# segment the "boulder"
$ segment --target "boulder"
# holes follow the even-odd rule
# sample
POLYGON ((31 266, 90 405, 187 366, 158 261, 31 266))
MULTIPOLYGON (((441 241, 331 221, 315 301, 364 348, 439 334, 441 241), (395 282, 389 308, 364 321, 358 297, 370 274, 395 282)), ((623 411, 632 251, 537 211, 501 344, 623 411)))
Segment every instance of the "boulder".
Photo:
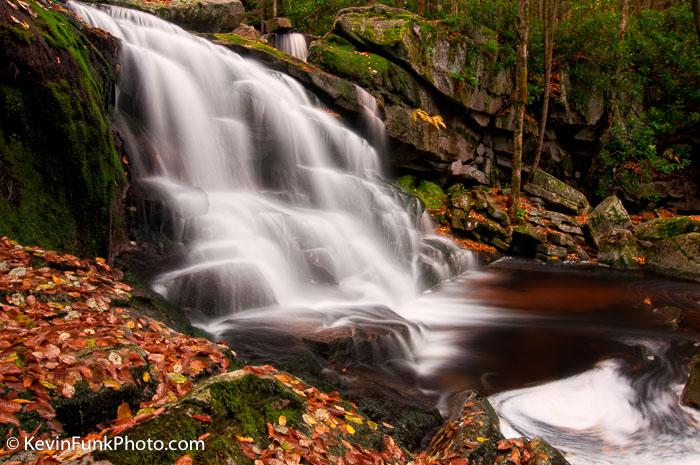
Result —
POLYGON ((484 27, 456 32, 446 23, 428 20, 405 10, 379 5, 357 7, 340 10, 335 20, 334 33, 348 39, 365 50, 374 50, 422 78, 440 93, 474 111, 493 115, 497 113, 512 90, 512 69, 498 71, 488 55, 488 48, 497 42, 497 33, 484 27))
POLYGON ((250 25, 246 24, 241 24, 233 30, 232 33, 236 34, 250 40, 260 40, 262 35, 256 28, 250 25))
POLYGON ((700 221, 694 219, 689 217, 675 217, 673 218, 657 218, 638 225, 634 228, 634 232, 638 240, 654 242, 679 235, 695 232, 700 232, 700 221))
POLYGON ((616 268, 628 269, 631 268, 637 268, 641 265, 638 259, 640 253, 638 244, 632 232, 626 229, 615 229, 609 234, 601 238, 599 242, 598 261, 616 268))
POLYGON ((535 173, 532 182, 525 185, 524 190, 530 194, 543 198, 545 202, 554 207, 563 208, 576 214, 580 214, 588 210, 589 204, 584 194, 575 189, 567 184, 542 170, 538 169, 535 173))
POLYGON ((473 391, 467 391, 454 395, 449 401, 450 417, 445 425, 435 433, 425 451, 427 455, 436 459, 458 457, 468 458, 468 464, 489 465, 494 464, 498 451, 498 444, 503 438, 499 429, 499 419, 495 411, 486 398, 473 391))
POLYGON ((670 276, 692 280, 700 282, 700 233, 695 232, 676 236, 655 243, 646 253, 648 267, 653 270, 670 276))
POLYGON ((689 366, 689 375, 688 380, 681 394, 681 400, 683 404, 699 409, 700 409, 700 355, 694 357, 689 366))
POLYGON ((284 17, 275 17, 268 19, 265 23, 265 32, 270 33, 283 32, 292 29, 292 23, 291 19, 284 17))
POLYGON ((627 229, 632 225, 631 220, 621 201, 614 195, 612 195, 603 200, 591 213, 586 223, 586 226, 593 242, 597 247, 602 238, 612 233, 617 229, 627 229))
POLYGON ((239 0, 179 0, 167 3, 161 2, 150 2, 143 0, 97 0, 93 3, 104 3, 136 9, 153 14, 167 21, 172 22, 188 30, 213 33, 233 30, 242 22, 245 13, 243 3, 239 0))

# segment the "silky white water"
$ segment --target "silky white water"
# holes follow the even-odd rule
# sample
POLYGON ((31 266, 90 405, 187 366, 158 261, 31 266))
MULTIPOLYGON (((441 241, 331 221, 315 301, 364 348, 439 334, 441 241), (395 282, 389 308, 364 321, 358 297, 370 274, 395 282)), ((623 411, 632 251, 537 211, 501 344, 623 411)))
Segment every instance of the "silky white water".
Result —
POLYGON ((303 34, 292 32, 278 33, 275 40, 275 46, 282 51, 296 58, 305 62, 307 61, 308 53, 308 48, 306 39, 303 34))
MULTIPOLYGON (((434 284, 465 268, 469 255, 437 237, 425 242, 419 229, 422 220, 415 201, 384 182, 378 151, 317 105, 297 82, 283 74, 273 72, 222 47, 211 44, 149 14, 112 6, 96 7, 71 2, 72 8, 84 19, 122 40, 123 53, 117 105, 138 182, 151 196, 162 200, 170 211, 173 241, 186 245, 187 256, 182 265, 158 278, 154 287, 168 299, 202 314, 201 324, 214 324, 244 310, 267 309, 321 309, 332 306, 378 305, 394 308, 416 296, 426 285, 434 284)), ((358 91, 358 98, 378 131, 372 95, 358 91)))
MULTIPOLYGON (((404 360, 420 375, 429 376, 464 355, 457 346, 466 329, 504 319, 504 314, 444 292, 420 294, 424 290, 469 267, 469 254, 457 251, 448 241, 430 236, 431 225, 413 200, 384 183, 380 157, 375 148, 320 108, 297 82, 147 14, 112 6, 95 7, 69 2, 80 17, 122 39, 123 53, 117 96, 120 135, 125 139, 134 175, 148 201, 158 203, 159 221, 166 223, 171 240, 185 250, 183 260, 155 281, 156 290, 190 312, 194 322, 215 334, 254 321, 292 326, 351 326, 378 322, 389 328, 387 346, 376 350, 382 360, 404 360)), ((643 428, 638 406, 624 404, 634 398, 630 381, 618 375, 615 366, 604 366, 580 378, 503 394, 492 399, 514 432, 549 435, 554 444, 574 453, 574 463, 655 464, 654 451, 645 447, 636 462, 604 451, 586 450, 586 436, 593 431, 615 447, 637 440, 652 445, 653 430, 643 428), (611 404, 594 418, 578 410, 597 400, 611 404), (571 443, 560 430, 572 431, 571 443)), ((358 102, 364 110, 367 136, 372 139, 384 129, 375 99, 358 87, 358 102)), ((690 465, 697 447, 669 442, 663 443, 681 449, 671 458, 690 465)), ((695 438, 684 430, 683 438, 695 438)))

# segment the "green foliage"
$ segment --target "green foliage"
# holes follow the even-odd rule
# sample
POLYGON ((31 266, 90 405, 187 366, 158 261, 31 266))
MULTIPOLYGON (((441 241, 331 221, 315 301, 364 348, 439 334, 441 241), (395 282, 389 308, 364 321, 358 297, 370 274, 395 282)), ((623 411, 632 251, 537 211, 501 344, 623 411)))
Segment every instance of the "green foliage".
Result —
POLYGON ((619 188, 632 197, 651 202, 658 200, 658 194, 651 183, 657 175, 668 174, 688 166, 690 162, 687 152, 676 152, 672 148, 659 153, 656 143, 657 139, 654 129, 654 124, 650 122, 647 115, 640 117, 631 117, 624 124, 620 123, 614 125, 600 155, 601 167, 596 193, 602 197, 619 188))
POLYGON ((428 209, 434 210, 442 208, 446 205, 447 197, 440 186, 432 182, 425 180, 421 180, 418 183, 415 176, 405 175, 395 180, 395 185, 405 192, 410 193, 417 196, 425 206, 428 209))

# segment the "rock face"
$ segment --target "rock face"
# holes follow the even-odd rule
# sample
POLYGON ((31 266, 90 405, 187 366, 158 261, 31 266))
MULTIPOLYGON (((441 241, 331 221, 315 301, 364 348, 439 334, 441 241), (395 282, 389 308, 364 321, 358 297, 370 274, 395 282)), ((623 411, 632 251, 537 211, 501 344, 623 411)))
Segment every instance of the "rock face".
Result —
POLYGON ((46 247, 91 255, 110 256, 119 249, 125 238, 121 209, 121 193, 125 184, 125 176, 109 126, 108 104, 112 101, 119 45, 116 39, 81 23, 68 12, 47 8, 31 1, 21 7, 4 1, 0 6, 0 103, 0 204, 0 234, 46 247))
POLYGON ((647 266, 652 270, 675 277, 688 279, 700 282, 700 233, 695 232, 671 237, 660 241, 654 244, 647 252, 647 266))
POLYGON ((629 215, 619 199, 616 196, 612 195, 601 202, 591 213, 586 223, 588 231, 594 244, 599 247, 601 239, 611 234, 616 233, 616 230, 630 228, 632 224, 629 215))
MULTIPOLYGON (((496 66, 499 39, 496 32, 483 28, 456 31, 447 23, 427 20, 407 11, 380 5, 339 10, 332 32, 311 43, 309 61, 334 74, 344 77, 368 90, 383 103, 387 132, 393 145, 391 165, 417 173, 428 172, 443 183, 447 180, 489 185, 507 177, 512 155, 512 115, 510 98, 513 87, 513 69, 496 66), (425 112, 422 116, 416 113, 417 108, 425 112)), ((550 129, 546 137, 542 167, 556 169, 555 174, 566 179, 573 178, 577 166, 589 162, 574 163, 573 153, 588 155, 594 144, 575 138, 587 128, 593 136, 602 112, 601 100, 594 98, 580 108, 578 103, 566 102, 567 79, 562 71, 562 93, 552 98, 550 129)), ((530 136, 526 152, 531 152, 534 138, 530 136)), ((572 207, 579 211, 582 207, 575 201, 572 207)))
POLYGON ((525 185, 524 190, 533 195, 542 198, 545 202, 554 207, 562 208, 576 214, 580 214, 584 212, 590 207, 586 196, 567 184, 542 170, 538 169, 534 174, 532 182, 525 185))
POLYGON ((174 23, 188 30, 199 32, 217 32, 234 30, 244 18, 244 6, 240 0, 177 0, 167 3, 157 2, 153 3, 141 0, 95 0, 94 3, 104 3, 138 9, 155 15, 163 19, 174 23))

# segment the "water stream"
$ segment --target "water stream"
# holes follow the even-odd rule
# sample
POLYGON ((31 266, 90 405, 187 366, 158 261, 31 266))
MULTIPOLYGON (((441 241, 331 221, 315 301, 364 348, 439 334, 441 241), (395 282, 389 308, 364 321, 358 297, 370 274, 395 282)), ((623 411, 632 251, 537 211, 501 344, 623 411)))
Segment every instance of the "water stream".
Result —
MULTIPOLYGON (((117 97, 118 129, 126 143, 137 185, 160 207, 159 221, 168 223, 171 240, 185 248, 185 258, 155 280, 154 289, 188 311, 193 322, 218 337, 225 337, 253 355, 284 357, 286 338, 326 344, 329 338, 359 341, 347 351, 348 364, 395 374, 396 379, 440 400, 451 392, 474 387, 490 392, 508 433, 543 436, 569 453, 572 463, 647 464, 700 463, 699 415, 678 406, 678 391, 683 374, 681 354, 698 334, 678 336, 629 318, 621 322, 591 315, 627 315, 635 306, 626 301, 615 313, 614 281, 602 281, 603 294, 590 291, 594 280, 584 277, 558 288, 552 277, 525 270, 528 286, 516 287, 518 274, 500 270, 463 272, 474 267, 472 256, 432 233, 430 222, 415 201, 386 183, 380 158, 382 125, 378 105, 371 95, 358 88, 358 102, 365 111, 365 140, 328 113, 298 82, 147 14, 113 6, 91 6, 69 2, 78 15, 122 40, 123 54, 117 97), (580 309, 580 304, 593 301, 608 309, 602 312, 580 309), (545 314, 555 292, 565 303, 545 314), (549 295, 531 305, 532 296, 549 295)), ((698 313, 699 292, 673 284, 670 300, 698 313)))

